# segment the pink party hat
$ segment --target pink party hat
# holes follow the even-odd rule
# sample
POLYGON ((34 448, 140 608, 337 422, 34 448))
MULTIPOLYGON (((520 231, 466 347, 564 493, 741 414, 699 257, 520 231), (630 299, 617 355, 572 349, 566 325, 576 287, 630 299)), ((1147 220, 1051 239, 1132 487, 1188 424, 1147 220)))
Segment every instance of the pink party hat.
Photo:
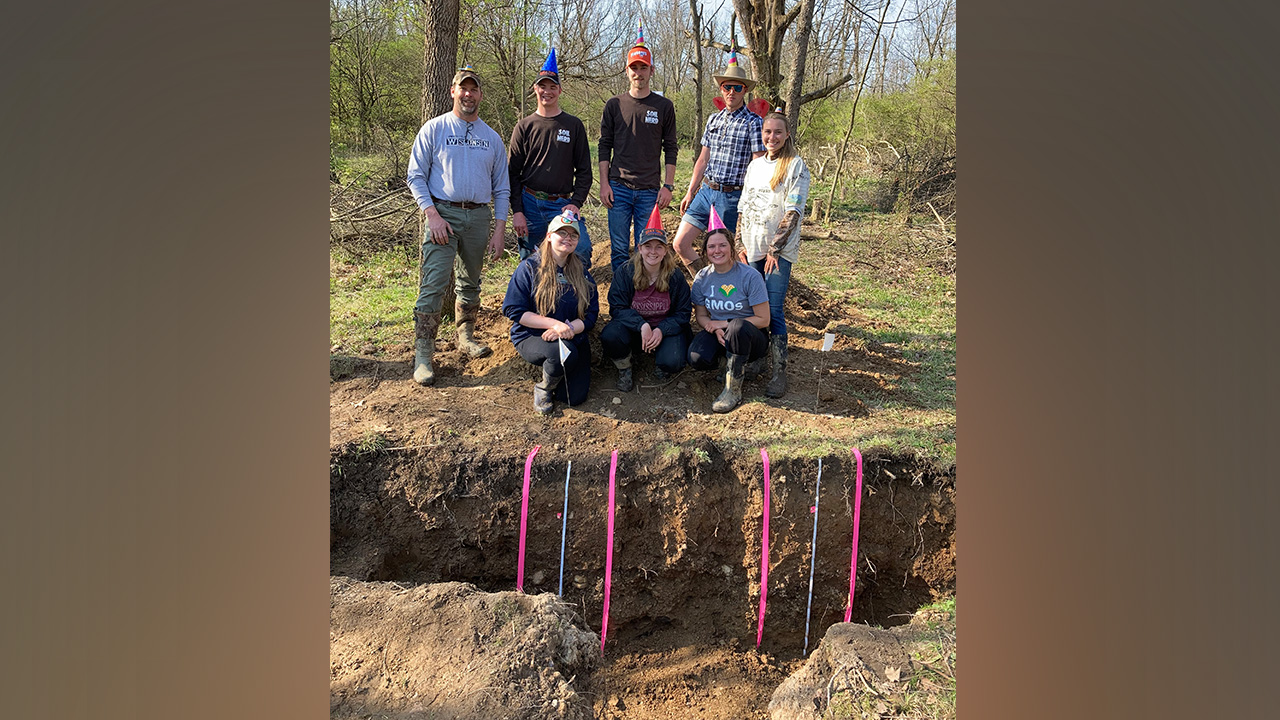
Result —
POLYGON ((709 223, 707 229, 707 234, 719 229, 727 229, 718 214, 713 204, 710 209, 710 214, 709 223))

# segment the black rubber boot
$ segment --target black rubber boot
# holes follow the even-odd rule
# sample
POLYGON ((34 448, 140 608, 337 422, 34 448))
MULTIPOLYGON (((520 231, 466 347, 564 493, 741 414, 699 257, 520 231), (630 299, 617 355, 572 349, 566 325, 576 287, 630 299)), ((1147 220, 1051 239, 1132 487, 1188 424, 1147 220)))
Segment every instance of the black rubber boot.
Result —
POLYGON ((534 385, 533 402, 535 411, 542 415, 550 414, 554 408, 553 395, 563 376, 554 378, 543 369, 542 380, 534 385))
POLYGON ((787 338, 774 336, 772 340, 770 350, 773 365, 772 370, 772 376, 766 387, 765 394, 771 398, 778 398, 783 396, 787 389, 787 381, 786 370, 788 351, 788 345, 787 338))
POLYGON ((612 360, 618 371, 617 385, 617 389, 622 392, 630 392, 634 387, 631 356, 629 355, 623 358, 612 360))
POLYGON ((726 413, 734 409, 741 400, 743 379, 747 356, 728 353, 725 374, 725 388, 719 396, 713 403, 712 410, 718 413, 726 413))

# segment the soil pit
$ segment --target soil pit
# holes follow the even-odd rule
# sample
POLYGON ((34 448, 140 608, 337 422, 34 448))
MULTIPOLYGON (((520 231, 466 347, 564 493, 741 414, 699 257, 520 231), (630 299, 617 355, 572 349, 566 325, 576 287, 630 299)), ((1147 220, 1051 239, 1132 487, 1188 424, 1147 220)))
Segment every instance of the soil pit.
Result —
MULTIPOLYGON (((594 718, 765 718, 772 693, 803 661, 816 459, 772 460, 768 606, 762 645, 755 649, 760 578, 763 472, 758 452, 722 448, 709 438, 679 446, 618 453, 612 587, 607 642, 597 670, 579 666, 567 688, 549 683, 564 714, 589 701, 594 718)), ((425 449, 363 451, 353 442, 335 450, 331 464, 331 574, 362 582, 389 581, 405 586, 463 581, 487 592, 513 591, 516 581, 525 448, 492 448, 483 455, 425 449)), ((955 592, 955 479, 907 459, 866 454, 853 621, 888 627, 905 623, 918 607, 955 592)), ((532 465, 523 593, 547 604, 559 588, 561 528, 567 462, 571 461, 563 598, 553 603, 595 634, 601 632, 610 458, 594 449, 580 453, 542 447, 532 465)), ((855 467, 851 456, 824 459, 809 647, 812 651, 829 626, 842 620, 848 593, 855 467)), ((487 710, 455 717, 498 717, 487 710)), ((335 609, 334 633, 345 630, 335 609)))

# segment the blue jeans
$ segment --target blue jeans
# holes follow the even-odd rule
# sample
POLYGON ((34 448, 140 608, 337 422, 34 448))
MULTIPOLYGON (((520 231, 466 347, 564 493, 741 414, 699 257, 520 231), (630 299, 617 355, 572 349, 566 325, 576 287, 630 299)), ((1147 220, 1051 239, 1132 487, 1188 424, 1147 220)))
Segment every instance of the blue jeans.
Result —
MULTIPOLYGON (((522 203, 528 229, 527 237, 518 239, 519 249, 519 259, 523 260, 533 253, 545 237, 549 223, 567 205, 571 203, 572 198, 564 198, 556 200, 540 200, 526 191, 522 190, 522 203)), ((582 230, 575 251, 583 261, 585 270, 590 268, 592 251, 590 238, 584 221, 579 223, 582 230)))
POLYGON ((764 274, 765 257, 750 264, 764 277, 770 309, 770 335, 787 339, 787 328, 783 308, 786 292, 789 286, 792 263, 784 258, 778 257, 776 270, 768 274, 764 274))
POLYGON ((609 181, 613 194, 613 205, 608 210, 608 223, 611 245, 611 265, 614 275, 618 273, 619 269, 629 258, 632 245, 646 225, 656 203, 658 190, 634 190, 619 182, 609 181))
POLYGON ((719 216, 728 230, 736 236, 737 232, 738 208, 741 191, 726 192, 714 190, 704 184, 698 190, 681 219, 699 229, 705 231, 709 224, 710 212, 710 207, 714 205, 719 216))

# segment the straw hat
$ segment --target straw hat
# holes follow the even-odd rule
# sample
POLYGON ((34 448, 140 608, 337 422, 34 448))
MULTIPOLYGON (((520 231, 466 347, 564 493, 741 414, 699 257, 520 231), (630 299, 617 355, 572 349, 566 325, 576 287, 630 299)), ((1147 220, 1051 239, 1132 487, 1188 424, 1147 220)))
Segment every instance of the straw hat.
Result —
POLYGON ((748 76, 746 70, 739 65, 738 62, 736 51, 731 51, 727 69, 721 74, 714 74, 713 77, 717 82, 717 86, 726 82, 741 82, 744 86, 744 93, 749 91, 756 85, 756 81, 748 76))

